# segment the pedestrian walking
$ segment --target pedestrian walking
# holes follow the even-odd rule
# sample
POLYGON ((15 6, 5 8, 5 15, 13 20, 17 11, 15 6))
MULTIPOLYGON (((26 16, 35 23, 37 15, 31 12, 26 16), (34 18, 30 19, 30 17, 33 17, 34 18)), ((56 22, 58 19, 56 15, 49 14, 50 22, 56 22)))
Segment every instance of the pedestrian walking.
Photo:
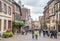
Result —
POLYGON ((57 30, 55 30, 54 33, 54 38, 58 39, 57 38, 57 30))
POLYGON ((38 39, 38 34, 39 34, 37 29, 34 30, 35 39, 38 39))
POLYGON ((51 38, 54 38, 52 37, 57 38, 57 30, 55 30, 55 26, 54 26, 50 28, 51 38))
POLYGON ((42 29, 40 27, 39 32, 39 36, 41 36, 42 29))
POLYGON ((34 39, 34 30, 32 30, 32 39, 34 39))
POLYGON ((43 31, 43 37, 45 37, 45 31, 43 31))
POLYGON ((54 31, 50 31, 51 35, 51 38, 54 37, 54 31))
POLYGON ((45 37, 46 33, 46 29, 43 29, 43 37, 45 37))
POLYGON ((27 35, 28 31, 29 30, 25 30, 25 35, 27 35))
POLYGON ((22 35, 24 35, 25 31, 24 27, 22 30, 22 35))
POLYGON ((47 28, 46 33, 46 34, 49 38, 49 30, 47 28))

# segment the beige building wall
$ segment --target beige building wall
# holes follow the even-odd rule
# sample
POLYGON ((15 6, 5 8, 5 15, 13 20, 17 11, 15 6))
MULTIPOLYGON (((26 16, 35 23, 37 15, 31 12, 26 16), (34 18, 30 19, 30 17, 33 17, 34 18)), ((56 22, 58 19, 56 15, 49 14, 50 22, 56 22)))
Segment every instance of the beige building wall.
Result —
POLYGON ((55 23, 54 25, 55 21, 55 19, 54 12, 55 14, 54 9, 56 1, 53 1, 49 6, 49 10, 50 22, 50 28, 53 28, 51 29, 52 31, 55 26, 55 23), (53 21, 54 21, 54 22, 53 22, 53 21))
POLYGON ((34 21, 33 24, 34 24, 34 28, 35 28, 39 29, 40 27, 40 22, 38 21, 34 21))
POLYGON ((31 25, 32 21, 32 18, 30 16, 29 21, 29 30, 33 29, 32 28, 32 23, 31 25))

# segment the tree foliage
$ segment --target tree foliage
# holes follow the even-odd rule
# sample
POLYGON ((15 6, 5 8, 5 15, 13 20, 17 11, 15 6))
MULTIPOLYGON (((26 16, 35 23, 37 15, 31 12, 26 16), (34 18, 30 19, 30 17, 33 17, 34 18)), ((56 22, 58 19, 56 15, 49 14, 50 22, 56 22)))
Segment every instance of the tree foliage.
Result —
POLYGON ((24 22, 23 21, 19 23, 19 26, 24 26, 24 22))
POLYGON ((19 22, 14 22, 13 20, 12 25, 14 27, 19 26, 23 26, 24 24, 24 22, 23 21, 19 22))
POLYGON ((19 22, 17 22, 13 21, 12 24, 12 30, 13 34, 15 32, 14 29, 14 28, 18 26, 20 29, 23 25, 24 27, 24 22, 23 21, 19 22))

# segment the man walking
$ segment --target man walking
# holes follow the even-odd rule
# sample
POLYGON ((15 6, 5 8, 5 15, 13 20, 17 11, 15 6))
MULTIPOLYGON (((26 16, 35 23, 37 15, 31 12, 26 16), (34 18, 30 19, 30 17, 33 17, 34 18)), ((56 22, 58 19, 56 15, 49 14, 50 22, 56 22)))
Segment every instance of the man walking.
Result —
POLYGON ((39 32, 39 36, 41 36, 42 29, 40 27, 39 32))
POLYGON ((34 30, 32 30, 32 39, 34 39, 34 30))
POLYGON ((57 30, 55 30, 54 33, 54 38, 58 39, 57 38, 57 30))

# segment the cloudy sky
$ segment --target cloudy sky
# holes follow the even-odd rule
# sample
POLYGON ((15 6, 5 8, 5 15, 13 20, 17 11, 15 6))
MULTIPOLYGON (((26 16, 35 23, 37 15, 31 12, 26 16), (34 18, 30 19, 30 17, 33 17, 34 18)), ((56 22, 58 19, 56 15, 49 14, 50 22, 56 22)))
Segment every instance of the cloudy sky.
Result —
POLYGON ((19 0, 23 3, 21 4, 24 4, 25 7, 30 9, 31 13, 31 18, 32 16, 33 20, 38 20, 38 17, 43 15, 44 8, 49 0, 19 0))

